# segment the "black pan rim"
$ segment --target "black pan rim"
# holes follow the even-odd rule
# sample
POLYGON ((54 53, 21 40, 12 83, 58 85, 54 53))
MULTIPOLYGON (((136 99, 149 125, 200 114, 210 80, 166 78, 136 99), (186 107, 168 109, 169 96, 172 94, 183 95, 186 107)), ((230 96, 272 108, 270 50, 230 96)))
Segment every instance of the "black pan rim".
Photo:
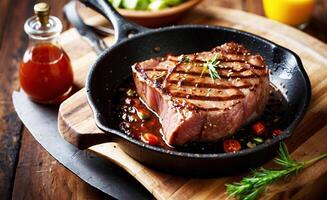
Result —
POLYGON ((100 56, 92 66, 87 75, 86 86, 87 98, 90 106, 94 114, 96 125, 103 131, 109 134, 113 134, 127 141, 139 146, 158 153, 185 158, 198 159, 225 159, 237 157, 240 157, 260 151, 266 148, 272 147, 273 145, 286 139, 291 136, 295 128, 301 121, 309 105, 311 97, 311 87, 310 80, 304 68, 300 58, 297 54, 290 50, 275 43, 260 36, 244 31, 238 29, 221 26, 203 25, 180 25, 178 26, 172 26, 151 30, 137 34, 131 38, 127 39, 115 44, 104 52, 100 56), (95 101, 92 96, 91 83, 91 77, 93 77, 93 73, 98 65, 99 61, 103 59, 110 51, 131 40, 135 39, 159 32, 173 30, 180 29, 209 29, 232 32, 250 37, 256 40, 260 40, 270 45, 275 49, 278 48, 290 53, 295 58, 297 63, 297 67, 301 73, 305 82, 306 88, 304 88, 304 103, 301 108, 300 111, 295 118, 284 131, 284 133, 278 136, 273 138, 270 142, 266 142, 250 149, 246 149, 233 153, 213 153, 209 154, 207 153, 201 154, 197 153, 181 152, 166 149, 159 147, 149 145, 130 137, 124 133, 118 130, 109 128, 101 122, 101 112, 97 109, 95 101))

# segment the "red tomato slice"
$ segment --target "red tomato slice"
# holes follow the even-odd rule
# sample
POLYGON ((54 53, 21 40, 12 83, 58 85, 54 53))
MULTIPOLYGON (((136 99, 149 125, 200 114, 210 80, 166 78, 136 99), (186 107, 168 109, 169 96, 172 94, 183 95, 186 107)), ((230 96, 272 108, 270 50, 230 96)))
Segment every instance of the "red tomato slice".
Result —
POLYGON ((276 129, 272 131, 272 135, 275 136, 277 136, 283 133, 283 131, 278 129, 276 129))
POLYGON ((225 140, 223 145, 224 147, 224 151, 228 153, 231 152, 236 152, 240 150, 241 149, 241 145, 237 140, 233 139, 228 139, 226 140, 225 140))
POLYGON ((252 130, 256 135, 260 135, 264 133, 266 130, 265 126, 262 122, 258 122, 252 125, 252 130))
POLYGON ((142 135, 141 140, 146 143, 152 145, 157 145, 159 141, 158 137, 151 133, 146 133, 142 135))

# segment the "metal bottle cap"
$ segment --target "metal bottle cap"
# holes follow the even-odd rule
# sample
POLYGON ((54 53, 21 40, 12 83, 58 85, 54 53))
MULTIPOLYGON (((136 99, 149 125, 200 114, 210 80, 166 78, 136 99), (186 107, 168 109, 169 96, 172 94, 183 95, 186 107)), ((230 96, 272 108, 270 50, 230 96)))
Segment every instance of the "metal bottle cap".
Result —
POLYGON ((38 3, 34 5, 34 8, 35 16, 31 17, 25 22, 24 27, 25 32, 33 39, 44 40, 52 39, 58 36, 62 30, 62 24, 60 20, 56 17, 54 16, 50 16, 50 6, 48 3, 42 2, 43 3, 38 3))
POLYGON ((42 26, 46 26, 44 25, 48 24, 49 20, 50 10, 50 5, 44 2, 39 3, 35 4, 34 9, 34 11, 36 15, 38 18, 38 19, 42 25, 42 26))

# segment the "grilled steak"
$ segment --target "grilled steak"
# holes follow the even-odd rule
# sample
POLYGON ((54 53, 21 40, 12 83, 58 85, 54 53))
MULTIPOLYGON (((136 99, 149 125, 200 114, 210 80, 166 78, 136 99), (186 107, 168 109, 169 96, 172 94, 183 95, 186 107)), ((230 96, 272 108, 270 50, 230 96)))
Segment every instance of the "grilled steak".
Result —
POLYGON ((175 56, 169 55, 163 58, 155 58, 134 64, 132 67, 134 80, 138 94, 148 106, 159 116, 163 129, 164 136, 167 143, 171 145, 181 145, 190 141, 213 142, 229 134, 233 134, 238 129, 245 123, 262 113, 265 107, 268 97, 269 79, 269 75, 267 67, 263 59, 260 55, 252 55, 244 46, 231 42, 217 47, 209 51, 186 55, 175 56), (213 76, 213 71, 208 67, 209 63, 219 75, 213 76))

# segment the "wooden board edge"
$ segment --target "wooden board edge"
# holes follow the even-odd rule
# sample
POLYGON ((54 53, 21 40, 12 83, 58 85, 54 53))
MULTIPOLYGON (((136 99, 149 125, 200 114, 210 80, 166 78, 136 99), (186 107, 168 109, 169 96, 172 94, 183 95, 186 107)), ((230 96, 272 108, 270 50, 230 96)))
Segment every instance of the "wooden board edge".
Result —
POLYGON ((66 104, 75 99, 79 94, 84 92, 85 90, 84 88, 77 92, 69 98, 64 101, 60 106, 58 112, 58 132, 59 130, 61 136, 67 141, 75 146, 80 149, 86 149, 92 146, 103 143, 111 141, 111 139, 109 135, 103 132, 98 129, 94 131, 86 132, 81 132, 76 129, 72 126, 70 125, 69 121, 67 121, 65 116, 62 111, 65 107, 66 104))

